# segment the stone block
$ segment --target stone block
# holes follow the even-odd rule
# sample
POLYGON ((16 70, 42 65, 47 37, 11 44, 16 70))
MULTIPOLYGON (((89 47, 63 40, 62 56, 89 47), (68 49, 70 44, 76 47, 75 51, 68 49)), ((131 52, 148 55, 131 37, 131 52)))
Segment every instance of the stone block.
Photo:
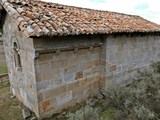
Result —
POLYGON ((102 66, 106 66, 107 63, 106 60, 101 60, 101 64, 102 66))
POLYGON ((65 74, 63 77, 63 78, 62 82, 65 83, 69 83, 75 80, 75 74, 73 73, 69 73, 71 74, 65 74))
POLYGON ((53 81, 51 80, 42 80, 44 81, 39 81, 41 82, 37 83, 37 90, 40 91, 52 89, 54 88, 53 81))
POLYGON ((116 65, 111 65, 109 68, 110 72, 112 72, 116 71, 117 67, 116 65))
POLYGON ((78 56, 83 56, 87 54, 88 54, 89 51, 85 49, 82 49, 78 51, 78 56))
POLYGON ((88 84, 89 84, 89 79, 86 78, 82 80, 81 79, 80 84, 82 87, 88 84))
POLYGON ((63 78, 60 77, 56 78, 52 80, 53 82, 53 86, 56 87, 60 86, 62 83, 62 79, 63 78))
POLYGON ((117 72, 123 71, 122 70, 122 65, 121 64, 117 66, 117 72))
POLYGON ((41 76, 41 73, 38 73, 37 71, 36 76, 36 82, 41 82, 39 81, 43 80, 41 76))
POLYGON ((34 106, 36 105, 36 99, 37 101, 36 94, 34 94, 28 91, 26 95, 27 95, 26 98, 27 96, 27 101, 34 106))
POLYGON ((55 103, 57 107, 60 106, 61 106, 66 103, 72 100, 72 91, 70 91, 68 92, 63 94, 55 98, 55 103))
POLYGON ((67 87, 68 86, 64 85, 53 89, 44 91, 45 100, 46 99, 53 98, 62 94, 66 92, 67 91, 67 87))
POLYGON ((98 80, 92 83, 92 93, 98 92, 96 91, 99 90, 99 81, 98 80))
POLYGON ((76 98, 77 98, 83 95, 83 87, 82 87, 72 90, 72 95, 73 99, 76 98))
POLYGON ((54 72, 52 71, 45 71, 40 73, 41 77, 41 80, 49 80, 54 79, 54 72))
POLYGON ((119 73, 115 73, 114 76, 115 79, 119 79, 117 78, 121 79, 122 73, 120 71, 119 73))
POLYGON ((92 71, 89 69, 87 69, 83 71, 83 75, 86 79, 86 77, 92 76, 92 71))
POLYGON ((89 69, 95 66, 100 66, 100 61, 98 60, 89 60, 91 61, 87 61, 85 64, 87 68, 88 69, 89 69))
MULTIPOLYGON (((92 96, 92 84, 90 83, 88 84, 87 84, 81 88, 83 88, 83 96, 89 95, 87 96, 92 96)), ((83 99, 84 99, 84 98, 83 97, 83 99)))
POLYGON ((105 89, 106 81, 106 77, 104 76, 99 76, 99 85, 101 90, 104 90, 105 89))
POLYGON ((29 108, 24 108, 22 111, 23 116, 24 120, 25 120, 31 116, 31 112, 30 112, 29 108))
POLYGON ((51 67, 52 69, 56 68, 60 68, 68 66, 67 65, 67 59, 63 59, 59 60, 56 60, 51 62, 51 67))
POLYGON ((51 68, 49 67, 51 66, 49 61, 47 62, 39 63, 39 70, 42 72, 50 71, 51 68))
POLYGON ((38 61, 41 62, 47 62, 51 60, 53 60, 53 54, 52 53, 50 54, 40 54, 38 61))
POLYGON ((86 78, 88 79, 88 83, 89 81, 90 83, 96 80, 96 76, 93 75, 93 76, 86 78))
POLYGON ((113 78, 113 74, 109 74, 111 75, 107 75, 106 78, 108 80, 112 80, 113 78))
POLYGON ((74 73, 74 72, 79 70, 77 69, 79 69, 77 64, 73 63, 71 63, 73 64, 68 66, 66 65, 68 67, 65 67, 64 72, 66 74, 74 73))
POLYGON ((45 100, 47 101, 43 101, 43 102, 39 104, 39 109, 40 113, 44 113, 50 111, 48 110, 54 109, 54 105, 49 101, 51 100, 45 100))
POLYGON ((100 67, 96 66, 98 67, 92 67, 91 70, 92 74, 96 74, 99 73, 100 69, 100 67))
POLYGON ((75 73, 75 80, 83 78, 83 71, 78 71, 80 72, 75 73))
POLYGON ((44 92, 42 91, 43 92, 38 92, 37 95, 38 99, 38 103, 40 103, 44 101, 44 92))
POLYGON ((78 81, 68 84, 68 86, 67 90, 70 91, 74 89, 76 89, 80 87, 80 81, 78 81))

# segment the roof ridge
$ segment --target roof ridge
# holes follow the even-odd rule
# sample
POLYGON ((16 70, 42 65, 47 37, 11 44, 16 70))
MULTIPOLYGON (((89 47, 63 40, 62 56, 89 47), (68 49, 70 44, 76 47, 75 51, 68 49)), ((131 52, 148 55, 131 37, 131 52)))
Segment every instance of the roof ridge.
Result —
POLYGON ((141 17, 138 15, 133 15, 119 12, 115 12, 106 10, 102 10, 90 8, 83 7, 70 5, 61 4, 59 3, 47 2, 39 0, 34 0, 36 1, 40 1, 46 3, 59 5, 67 7, 70 7, 80 9, 84 9, 93 11, 94 9, 94 11, 103 12, 107 12, 114 13, 122 15, 132 16, 137 17, 141 17))

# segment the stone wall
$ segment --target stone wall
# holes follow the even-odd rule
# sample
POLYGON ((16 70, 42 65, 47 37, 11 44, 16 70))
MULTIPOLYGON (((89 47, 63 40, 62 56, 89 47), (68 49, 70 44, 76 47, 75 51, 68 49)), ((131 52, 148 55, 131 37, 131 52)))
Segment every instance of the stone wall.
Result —
POLYGON ((133 34, 132 36, 130 35, 131 36, 122 35, 114 37, 115 36, 108 36, 104 37, 105 42, 104 43, 103 47, 102 60, 102 69, 101 73, 103 74, 106 81, 106 88, 108 85, 115 84, 119 84, 123 85, 124 84, 128 84, 132 78, 136 78, 138 69, 142 69, 149 66, 152 61, 156 61, 160 60, 160 36, 148 35, 141 35, 133 34))
POLYGON ((106 88, 111 85, 116 84, 122 84, 120 85, 128 84, 134 78, 138 75, 136 70, 144 68, 149 66, 151 61, 156 61, 160 59, 160 37, 152 35, 141 35, 133 34, 131 35, 116 35, 118 36, 111 35, 99 36, 101 35, 85 36, 72 36, 66 37, 44 38, 34 39, 34 43, 35 51, 38 51, 39 53, 35 61, 37 88, 40 117, 44 117, 50 115, 66 108, 80 102, 84 101, 88 98, 91 97, 102 89, 106 88), (76 50, 76 52, 74 48, 81 46, 91 46, 96 43, 103 43, 98 47, 89 47, 85 49, 81 48, 76 50), (64 50, 64 47, 69 48, 72 45, 73 49, 64 50))
POLYGON ((99 92, 99 86, 100 76, 99 72, 100 68, 100 54, 101 48, 97 46, 93 47, 91 46, 95 43, 101 43, 100 39, 98 37, 94 38, 82 37, 75 37, 71 36, 73 37, 68 37, 48 39, 42 39, 34 40, 35 50, 39 48, 43 49, 43 47, 47 47, 51 49, 56 48, 58 49, 56 50, 62 50, 63 47, 69 48, 71 45, 73 49, 75 45, 79 49, 75 51, 74 49, 70 50, 61 51, 57 52, 45 53, 40 54, 37 58, 35 63, 36 73, 38 100, 40 113, 41 117, 43 117, 51 115, 70 106, 76 105, 76 104, 86 100, 88 98, 99 92), (85 48, 79 48, 79 46, 85 46, 89 46, 85 48))
POLYGON ((24 37, 26 36, 20 32, 19 31, 15 24, 15 21, 7 15, 3 27, 3 36, 5 52, 7 65, 8 67, 9 77, 12 89, 13 94, 15 94, 18 98, 19 100, 23 102, 24 105, 28 107, 33 111, 35 112, 38 117, 39 115, 38 109, 37 94, 36 84, 35 75, 34 62, 35 54, 34 50, 33 43, 32 39, 24 37), (14 42, 16 42, 18 46, 19 52, 18 50, 20 57, 21 67, 19 68, 15 66, 15 58, 14 54, 13 45, 14 42))
POLYGON ((3 43, 0 39, 0 67, 2 67, 6 66, 5 54, 3 46, 3 43))

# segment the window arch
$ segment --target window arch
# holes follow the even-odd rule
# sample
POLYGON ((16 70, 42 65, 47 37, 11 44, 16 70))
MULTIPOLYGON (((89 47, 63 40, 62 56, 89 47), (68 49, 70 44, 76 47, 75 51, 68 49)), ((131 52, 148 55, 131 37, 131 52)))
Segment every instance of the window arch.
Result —
POLYGON ((21 66, 21 61, 20 57, 19 50, 18 46, 16 42, 14 42, 13 45, 14 55, 15 67, 16 67, 20 68, 21 66))

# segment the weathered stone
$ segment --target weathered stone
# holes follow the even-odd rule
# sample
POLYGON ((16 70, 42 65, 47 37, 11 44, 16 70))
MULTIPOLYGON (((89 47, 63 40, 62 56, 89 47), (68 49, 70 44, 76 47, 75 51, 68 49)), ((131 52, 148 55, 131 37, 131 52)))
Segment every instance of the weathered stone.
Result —
POLYGON ((84 86, 89 83, 89 79, 86 78, 80 81, 81 86, 84 86))
POLYGON ((53 59, 53 54, 40 54, 38 61, 41 62, 47 62, 53 59))
POLYGON ((38 101, 39 103, 44 101, 44 93, 43 92, 39 92, 37 93, 38 101))
POLYGON ((13 99, 17 96, 13 95, 9 98, 13 99))
POLYGON ((45 100, 47 101, 43 101, 41 104, 40 108, 40 112, 43 113, 47 112, 51 109, 54 109, 54 105, 53 107, 49 100, 45 100))
POLYGON ((72 100, 72 91, 65 93, 55 98, 55 102, 56 106, 61 106, 66 103, 72 100))
POLYGON ((115 73, 114 76, 115 80, 117 78, 121 78, 122 74, 120 71, 119 73, 115 73))
POLYGON ((63 77, 63 81, 61 82, 68 83, 72 81, 74 81, 75 77, 74 79, 75 75, 74 73, 69 73, 71 74, 65 74, 63 77))
POLYGON ((81 72, 77 72, 75 75, 75 80, 83 78, 83 71, 79 71, 81 72))
POLYGON ((111 65, 109 68, 110 72, 112 72, 116 71, 116 67, 117 69, 116 65, 111 65))
POLYGON ((60 86, 62 83, 63 82, 61 77, 57 78, 56 77, 53 81, 53 86, 56 87, 60 86))
POLYGON ((37 84, 37 90, 39 91, 53 89, 54 88, 53 81, 51 80, 44 80, 38 83, 37 84))
POLYGON ((35 117, 33 117, 29 120, 37 120, 37 118, 35 117))
POLYGON ((83 87, 82 87, 72 90, 72 94, 73 98, 75 98, 79 97, 83 95, 83 87))
POLYGON ((65 67, 67 64, 67 59, 63 59, 59 60, 51 62, 52 64, 51 63, 52 66, 50 67, 54 68, 58 68, 65 67))
POLYGON ((68 86, 64 85, 56 88, 54 88, 50 90, 46 90, 44 93, 45 99, 47 99, 55 97, 64 93, 67 91, 67 87, 68 86))
POLYGON ((68 91, 79 88, 80 87, 80 83, 81 82, 78 81, 68 84, 68 90, 67 88, 68 91))
POLYGON ((28 108, 24 108, 22 111, 23 117, 25 119, 29 118, 31 115, 31 113, 29 109, 28 108))
POLYGON ((76 72, 74 71, 78 71, 78 67, 80 66, 76 65, 78 64, 72 63, 72 65, 70 65, 64 69, 64 73, 66 74, 70 74, 76 72))
POLYGON ((103 99, 105 97, 101 94, 95 94, 97 95, 93 96, 99 100, 103 99))
POLYGON ((33 106, 36 105, 36 98, 37 98, 35 94, 31 93, 29 93, 28 90, 26 95, 28 95, 26 97, 28 102, 32 104, 33 106))

